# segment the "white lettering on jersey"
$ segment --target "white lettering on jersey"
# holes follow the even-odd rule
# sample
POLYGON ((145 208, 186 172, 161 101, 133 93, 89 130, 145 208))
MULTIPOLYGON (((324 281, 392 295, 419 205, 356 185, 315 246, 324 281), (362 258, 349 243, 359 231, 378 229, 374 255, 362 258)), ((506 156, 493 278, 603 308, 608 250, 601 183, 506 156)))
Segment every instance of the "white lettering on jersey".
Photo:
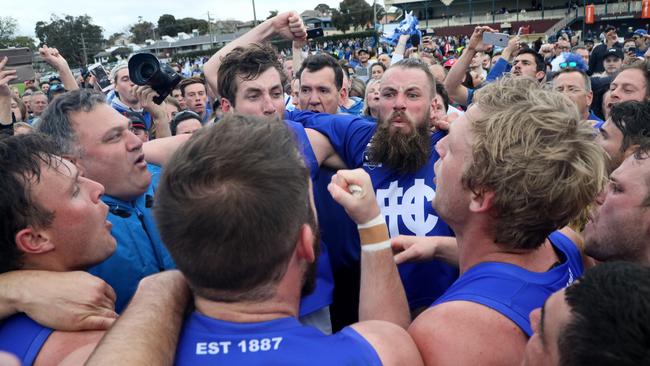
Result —
POLYGON ((430 201, 435 197, 435 191, 429 186, 424 183, 425 179, 415 179, 414 184, 404 192, 402 187, 399 187, 398 181, 392 181, 387 189, 377 189, 376 194, 377 201, 382 213, 388 218, 386 218, 391 238, 400 235, 398 219, 401 218, 405 226, 414 234, 420 236, 424 236, 434 228, 438 221, 438 217, 429 213, 425 218, 424 206, 425 208, 425 202, 430 201), (399 198, 401 198, 401 203, 397 203, 399 198))

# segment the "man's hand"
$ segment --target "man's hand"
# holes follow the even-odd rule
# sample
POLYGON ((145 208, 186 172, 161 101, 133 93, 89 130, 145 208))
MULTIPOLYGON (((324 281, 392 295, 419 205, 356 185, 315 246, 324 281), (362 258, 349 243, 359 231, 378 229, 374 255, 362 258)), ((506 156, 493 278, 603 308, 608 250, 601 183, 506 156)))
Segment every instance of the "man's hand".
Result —
POLYGON ((143 109, 151 114, 155 118, 164 118, 166 115, 164 107, 153 102, 154 97, 158 96, 158 93, 154 91, 151 87, 147 86, 142 86, 136 85, 133 90, 133 94, 138 98, 139 102, 143 109))
POLYGON ((67 61, 60 54, 57 48, 51 48, 45 45, 38 50, 40 55, 42 59, 58 71, 60 71, 65 68, 69 68, 67 61))
POLYGON ((340 170, 332 177, 332 181, 327 187, 334 200, 341 204, 347 213, 353 221, 358 224, 363 224, 367 223, 376 217, 381 213, 376 201, 375 196, 370 177, 366 172, 361 169, 353 170, 340 170), (356 185, 357 190, 360 187, 362 191, 353 193, 354 191, 350 185, 356 185))
POLYGON ((16 78, 16 70, 5 70, 4 68, 9 58, 5 57, 0 61, 0 97, 11 97, 12 93, 8 83, 16 78))
POLYGON ((407 262, 417 262, 430 261, 436 259, 440 259, 450 264, 457 266, 457 243, 454 237, 433 236, 435 237, 409 236, 401 235, 391 240, 391 246, 395 254, 394 259, 397 265, 407 262))
POLYGON ((99 330, 108 329, 118 316, 113 309, 116 298, 114 290, 105 282, 99 278, 83 271, 67 272, 23 271, 15 271, 5 274, 13 277, 14 285, 10 287, 19 294, 15 306, 18 311, 23 312, 40 324, 58 330, 72 331, 85 330, 99 330))
POLYGON ((505 60, 509 62, 512 60, 512 55, 516 52, 521 48, 520 41, 520 37, 518 36, 514 36, 509 39, 507 47, 502 51, 501 57, 505 60))
POLYGON ((477 26, 474 30, 471 36, 467 45, 467 50, 472 51, 481 52, 490 50, 492 47, 492 45, 485 44, 482 40, 484 32, 497 32, 497 31, 487 26, 477 26))
POLYGON ((299 40, 306 41, 307 37, 306 28, 299 14, 294 11, 290 11, 279 14, 271 19, 270 20, 274 34, 278 35, 289 40, 299 40))

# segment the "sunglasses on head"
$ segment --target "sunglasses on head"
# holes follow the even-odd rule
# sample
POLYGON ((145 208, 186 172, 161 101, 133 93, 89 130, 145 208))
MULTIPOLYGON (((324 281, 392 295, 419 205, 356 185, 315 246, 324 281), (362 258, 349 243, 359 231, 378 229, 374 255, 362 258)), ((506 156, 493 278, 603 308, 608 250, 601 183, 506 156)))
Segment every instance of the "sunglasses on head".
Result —
POLYGON ((559 65, 561 69, 570 68, 575 68, 577 67, 577 63, 573 61, 569 62, 563 62, 559 64, 559 65))

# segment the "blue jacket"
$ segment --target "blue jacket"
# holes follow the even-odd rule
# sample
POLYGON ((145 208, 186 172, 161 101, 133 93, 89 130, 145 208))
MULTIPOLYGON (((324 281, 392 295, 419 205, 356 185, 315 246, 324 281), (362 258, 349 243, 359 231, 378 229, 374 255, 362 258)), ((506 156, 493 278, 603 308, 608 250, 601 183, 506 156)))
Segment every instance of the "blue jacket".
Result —
POLYGON ((117 244, 116 251, 105 261, 89 269, 90 273, 101 278, 114 288, 117 296, 116 309, 118 313, 124 309, 133 295, 140 280, 146 276, 166 270, 175 268, 175 264, 162 242, 155 224, 151 210, 155 186, 159 180, 160 168, 151 164, 147 167, 152 174, 152 183, 147 191, 135 200, 128 202, 106 195, 102 196, 102 201, 109 206, 108 220, 114 225, 110 233, 115 237, 117 244))

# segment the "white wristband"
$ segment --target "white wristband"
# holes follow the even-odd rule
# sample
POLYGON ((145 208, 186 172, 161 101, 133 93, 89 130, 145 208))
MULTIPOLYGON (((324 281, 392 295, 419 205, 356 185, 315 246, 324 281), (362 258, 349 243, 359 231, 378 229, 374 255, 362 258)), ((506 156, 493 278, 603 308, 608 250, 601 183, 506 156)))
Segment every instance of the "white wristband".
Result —
POLYGON ((357 227, 359 229, 364 229, 383 224, 385 224, 384 216, 380 213, 378 216, 366 223, 362 224, 358 224, 357 227))
POLYGON ((363 245, 361 246, 361 250, 365 252, 374 252, 386 249, 390 249, 391 247, 391 243, 389 239, 385 241, 379 243, 363 245))

